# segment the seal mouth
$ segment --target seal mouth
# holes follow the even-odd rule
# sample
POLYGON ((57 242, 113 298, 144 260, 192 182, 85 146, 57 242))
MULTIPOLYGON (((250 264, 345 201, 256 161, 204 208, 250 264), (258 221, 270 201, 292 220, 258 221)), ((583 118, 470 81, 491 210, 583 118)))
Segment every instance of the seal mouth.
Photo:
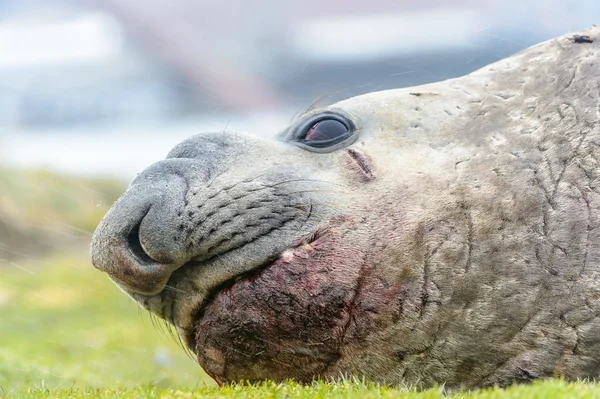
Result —
POLYGON ((279 261, 280 256, 274 256, 259 266, 249 271, 244 272, 231 278, 226 280, 210 289, 207 295, 195 307, 189 319, 191 321, 191 325, 184 327, 183 339, 188 348, 194 352, 196 351, 196 334, 194 326, 203 316, 208 305, 221 293, 229 289, 239 282, 250 281, 261 273, 266 269, 275 264, 279 261))
MULTIPOLYGON (((299 239, 295 241, 284 250, 272 256, 268 257, 265 261, 249 270, 238 274, 223 281, 213 286, 203 298, 194 306, 188 319, 190 323, 185 326, 180 326, 181 329, 180 334, 187 347, 194 352, 196 351, 196 337, 195 326, 203 317, 206 309, 218 295, 232 288, 234 285, 246 282, 250 282, 262 274, 267 269, 280 263, 291 263, 296 257, 305 258, 307 252, 313 249, 311 245, 321 238, 328 231, 328 227, 321 227, 308 236, 299 239)), ((180 270, 186 270, 195 269, 201 266, 219 258, 228 253, 232 253, 238 251, 244 246, 231 250, 223 254, 216 255, 208 259, 201 261, 197 261, 191 260, 182 266, 180 270)))
POLYGON ((291 378, 305 383, 319 375, 327 376, 335 372, 335 365, 344 355, 343 347, 348 333, 352 334, 357 319, 364 313, 360 300, 365 260, 364 255, 349 238, 348 220, 331 221, 325 230, 319 230, 310 237, 292 245, 274 260, 270 259, 263 266, 246 273, 241 273, 214 287, 198 306, 189 310, 191 329, 178 331, 181 338, 195 355, 200 366, 218 383, 233 381, 258 381, 266 379, 281 381, 291 378))

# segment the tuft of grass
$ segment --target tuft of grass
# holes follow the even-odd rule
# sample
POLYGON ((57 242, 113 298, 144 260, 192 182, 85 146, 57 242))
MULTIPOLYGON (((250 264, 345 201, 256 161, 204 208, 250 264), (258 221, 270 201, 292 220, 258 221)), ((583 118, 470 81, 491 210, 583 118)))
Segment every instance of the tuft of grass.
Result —
POLYGON ((570 383, 561 380, 537 381, 530 385, 513 386, 506 389, 493 388, 469 392, 446 394, 440 389, 434 389, 418 392, 414 390, 379 386, 358 381, 344 381, 336 383, 318 382, 304 386, 291 381, 280 383, 267 382, 255 385, 241 384, 233 384, 220 387, 205 386, 189 389, 165 389, 149 386, 138 387, 131 389, 105 389, 89 388, 82 390, 75 389, 51 390, 47 388, 36 388, 20 392, 22 398, 125 398, 129 399, 146 398, 166 399, 219 398, 242 399, 251 398, 280 399, 289 398, 313 399, 324 398, 340 398, 371 399, 386 398, 393 399, 437 399, 448 398, 481 399, 501 399, 505 398, 526 399, 551 399, 566 398, 579 399, 600 397, 600 389, 594 384, 584 382, 570 383))

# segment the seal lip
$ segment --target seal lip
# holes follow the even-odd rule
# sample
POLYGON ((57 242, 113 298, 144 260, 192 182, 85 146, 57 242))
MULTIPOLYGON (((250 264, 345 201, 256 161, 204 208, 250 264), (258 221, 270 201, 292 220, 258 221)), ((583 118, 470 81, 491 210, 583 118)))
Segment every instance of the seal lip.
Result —
POLYGON ((358 128, 353 118, 347 113, 341 110, 335 109, 330 109, 316 112, 302 116, 299 120, 278 135, 280 140, 294 145, 304 150, 316 153, 330 153, 349 146, 353 144, 358 139, 358 128), (341 141, 330 146, 320 147, 311 146, 300 141, 304 136, 307 130, 316 123, 329 119, 333 119, 345 125, 348 129, 349 135, 341 141))
POLYGON ((197 323, 201 320, 208 305, 213 301, 216 296, 224 290, 241 281, 248 280, 280 262, 287 263, 291 261, 288 257, 291 254, 307 245, 309 246, 321 238, 327 235, 329 230, 328 226, 321 226, 308 235, 298 239, 292 243, 284 250, 271 257, 265 259, 263 263, 249 270, 240 273, 227 279, 212 287, 208 293, 192 307, 189 318, 190 324, 177 326, 174 319, 170 322, 177 328, 184 343, 193 353, 196 353, 197 338, 196 337, 197 323))
POLYGON ((189 316, 190 325, 177 325, 175 320, 167 320, 178 329, 184 344, 195 354, 197 341, 196 336, 196 326, 198 322, 203 317, 206 307, 213 301, 214 297, 224 290, 240 281, 249 279, 259 274, 266 269, 276 264, 282 257, 284 253, 295 246, 291 246, 276 256, 266 259, 263 263, 256 267, 229 278, 212 287, 207 294, 201 300, 196 302, 193 306, 189 316))

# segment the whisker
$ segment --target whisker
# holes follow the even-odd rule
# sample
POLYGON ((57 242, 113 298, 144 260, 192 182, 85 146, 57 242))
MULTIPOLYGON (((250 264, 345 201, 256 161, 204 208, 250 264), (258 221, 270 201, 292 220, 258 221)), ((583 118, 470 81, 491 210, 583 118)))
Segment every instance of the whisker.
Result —
MULTIPOLYGON (((228 191, 241 184, 248 183, 257 183, 261 185, 266 188, 272 188, 286 184, 296 183, 300 182, 313 183, 322 183, 341 187, 346 188, 345 186, 334 182, 324 180, 312 179, 291 179, 278 182, 270 184, 263 182, 258 181, 257 179, 267 174, 267 172, 260 174, 255 176, 250 179, 241 180, 233 184, 226 186, 222 188, 218 191, 210 196, 210 198, 215 197, 220 194, 228 191)), ((348 191, 338 191, 330 189, 325 190, 299 190, 294 193, 328 191, 332 192, 349 193, 348 191)), ((216 180, 217 176, 205 185, 208 189, 216 180)), ((256 189, 251 191, 257 191, 256 189)))
POLYGON ((344 89, 336 91, 335 92, 323 95, 319 97, 309 105, 309 106, 306 110, 296 117, 296 116, 292 119, 292 123, 296 120, 302 117, 310 112, 317 107, 317 106, 322 100, 327 98, 331 98, 336 95, 344 92, 348 90, 347 89, 344 89))
POLYGON ((304 211, 301 210, 297 211, 288 211, 281 214, 285 216, 302 215, 311 215, 309 216, 316 218, 314 219, 324 220, 325 218, 329 218, 333 215, 330 213, 326 212, 304 211))
POLYGON ((310 179, 289 179, 291 180, 286 180, 279 182, 271 184, 265 184, 266 187, 274 187, 279 186, 284 184, 301 182, 314 183, 323 183, 337 185, 341 186, 343 185, 333 182, 324 180, 310 179))
POLYGON ((305 207, 310 206, 315 206, 334 207, 348 207, 350 206, 346 204, 336 203, 309 203, 305 204, 293 204, 292 206, 296 207, 297 206, 301 206, 305 207))
POLYGON ((286 193, 286 194, 291 195, 295 194, 308 193, 319 192, 332 193, 351 194, 351 192, 349 191, 334 190, 328 189, 323 189, 319 190, 316 189, 312 190, 300 190, 286 193))
MULTIPOLYGON (((248 179, 242 180, 239 181, 231 185, 226 186, 222 188, 219 192, 229 190, 235 187, 240 184, 256 182, 256 179, 265 175, 268 172, 264 172, 264 173, 259 174, 248 179)), ((222 175, 224 173, 222 173, 218 175, 208 183, 206 187, 210 187, 213 182, 215 182, 216 178, 222 175)))
POLYGON ((181 338, 177 332, 176 331, 174 327, 169 324, 168 327, 169 335, 175 340, 178 345, 184 352, 189 357, 194 360, 195 360, 193 356, 192 355, 191 351, 183 342, 181 338))
POLYGON ((167 285, 165 285, 164 288, 171 291, 176 292, 187 294, 189 292, 167 285))
MULTIPOLYGON (((184 344, 181 338, 177 333, 174 326, 173 326, 168 322, 152 313, 147 311, 140 314, 143 315, 144 313, 148 314, 151 323, 154 329, 161 334, 163 334, 173 340, 183 349, 186 354, 190 359, 195 360, 195 358, 188 347, 184 344)), ((142 308, 139 309, 142 311, 142 308)))
POLYGON ((155 317, 153 313, 148 312, 149 318, 150 321, 152 326, 155 331, 160 331, 159 327, 157 325, 155 317))
POLYGON ((282 215, 287 215, 285 216, 292 215, 306 215, 308 214, 316 216, 331 216, 331 214, 330 213, 322 212, 318 212, 312 211, 314 212, 306 211, 290 211, 288 212, 283 212, 282 215))

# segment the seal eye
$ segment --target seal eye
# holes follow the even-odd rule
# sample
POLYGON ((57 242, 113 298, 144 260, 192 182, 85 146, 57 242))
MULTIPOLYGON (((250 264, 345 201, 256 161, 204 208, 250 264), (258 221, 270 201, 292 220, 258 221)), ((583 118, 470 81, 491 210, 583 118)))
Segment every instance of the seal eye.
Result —
POLYGON ((326 110, 318 113, 304 116, 299 122, 294 124, 279 134, 282 141, 288 142, 307 151, 319 153, 329 153, 351 145, 358 137, 358 130, 351 116, 340 110, 326 110))
POLYGON ((336 119, 323 119, 310 126, 300 141, 302 143, 315 148, 326 148, 341 142, 342 142, 352 134, 351 130, 347 125, 336 119))

